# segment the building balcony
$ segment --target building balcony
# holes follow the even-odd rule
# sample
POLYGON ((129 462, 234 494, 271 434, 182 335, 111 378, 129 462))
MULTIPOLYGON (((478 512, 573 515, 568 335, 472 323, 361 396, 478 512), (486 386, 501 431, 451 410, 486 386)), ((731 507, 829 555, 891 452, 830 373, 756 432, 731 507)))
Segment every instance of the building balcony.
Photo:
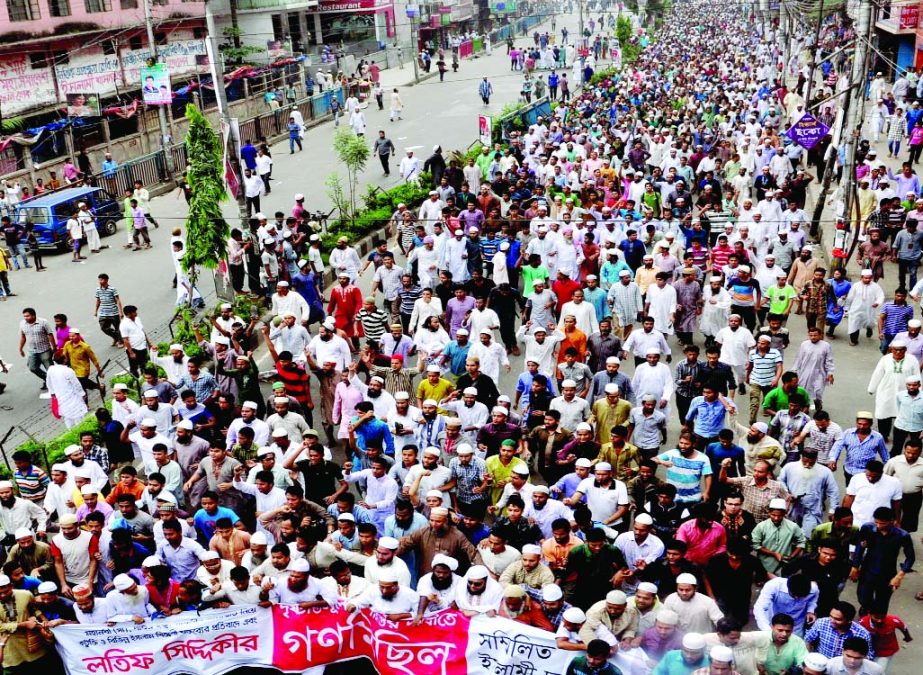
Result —
POLYGON ((915 34, 920 22, 921 2, 913 2, 909 3, 893 3, 888 6, 882 7, 879 17, 876 23, 876 28, 893 35, 911 35, 915 34))

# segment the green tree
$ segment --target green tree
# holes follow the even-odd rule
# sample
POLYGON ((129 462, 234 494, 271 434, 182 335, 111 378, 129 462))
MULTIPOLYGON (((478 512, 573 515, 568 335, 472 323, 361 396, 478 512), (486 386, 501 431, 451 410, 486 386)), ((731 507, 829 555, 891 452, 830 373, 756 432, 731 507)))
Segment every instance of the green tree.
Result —
POLYGON ((347 187, 349 194, 349 207, 350 213, 342 215, 348 218, 354 218, 357 212, 357 202, 358 176, 365 168, 370 155, 370 150, 364 139, 359 137, 350 129, 343 128, 336 131, 333 143, 333 148, 339 161, 347 168, 347 187))
POLYGON ((192 193, 186 222, 186 251, 182 261, 182 266, 189 276, 195 286, 198 268, 215 269, 227 256, 227 241, 230 235, 230 229, 221 212, 220 203, 227 198, 223 167, 222 141, 205 116, 194 105, 188 104, 186 110, 186 117, 190 121, 186 139, 187 156, 190 162, 187 178, 192 193))

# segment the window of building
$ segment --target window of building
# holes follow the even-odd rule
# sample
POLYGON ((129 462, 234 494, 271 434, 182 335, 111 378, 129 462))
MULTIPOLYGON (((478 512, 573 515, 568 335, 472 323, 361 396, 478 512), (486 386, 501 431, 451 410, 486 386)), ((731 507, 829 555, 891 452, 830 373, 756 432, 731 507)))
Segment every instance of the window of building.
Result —
POLYGON ((116 40, 104 40, 102 43, 103 54, 108 55, 114 55, 116 52, 116 40))
POLYGON ((111 0, 84 0, 86 13, 100 13, 112 11, 111 0))
POLYGON ((200 27, 193 27, 193 39, 204 39, 206 35, 205 29, 200 27))
POLYGON ((154 5, 159 5, 164 6, 168 4, 168 0, 151 0, 151 4, 154 5))
POLYGON ((39 52, 37 53, 29 53, 30 61, 30 65, 31 69, 43 69, 48 67, 47 55, 43 52, 39 52))
POLYGON ((167 34, 164 32, 155 32, 155 45, 162 46, 167 44, 167 34))
POLYGON ((48 0, 48 7, 50 16, 55 17, 66 17, 71 15, 70 0, 48 0))
POLYGON ((120 0, 121 9, 138 9, 138 0, 120 0))
POLYGON ((69 51, 56 51, 53 55, 53 63, 56 65, 67 65, 69 62, 69 51))
POLYGON ((42 18, 37 0, 6 0, 9 19, 12 22, 36 20, 42 18))
POLYGON ((129 48, 132 50, 141 50, 143 46, 142 39, 140 35, 134 36, 129 39, 129 48))

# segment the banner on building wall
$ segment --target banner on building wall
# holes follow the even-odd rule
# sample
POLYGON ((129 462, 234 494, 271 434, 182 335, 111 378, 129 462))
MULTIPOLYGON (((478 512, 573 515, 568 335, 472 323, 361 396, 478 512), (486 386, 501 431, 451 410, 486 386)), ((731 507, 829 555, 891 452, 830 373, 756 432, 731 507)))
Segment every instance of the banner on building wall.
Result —
MULTIPOLYGON (((112 625, 66 625, 53 628, 57 648, 70 675, 90 675, 128 673, 221 675, 241 665, 271 667, 287 672, 300 673, 329 664, 367 657, 381 675, 494 675, 498 673, 520 673, 526 675, 561 675, 578 652, 557 649, 553 634, 505 618, 469 617, 451 609, 426 617, 419 626, 409 620, 391 621, 386 616, 365 610, 350 614, 342 607, 303 610, 296 606, 279 605, 269 608, 246 606, 181 615, 137 624, 129 622, 112 625)), ((612 660, 626 675, 648 675, 650 670, 641 649, 618 653, 612 660)))
POLYGON ((141 68, 140 72, 142 92, 142 99, 146 105, 168 105, 172 103, 172 96, 169 70, 165 64, 157 64, 141 68))
POLYGON ((97 117, 101 115, 99 96, 95 94, 74 93, 66 95, 67 106, 66 110, 68 117, 97 117))

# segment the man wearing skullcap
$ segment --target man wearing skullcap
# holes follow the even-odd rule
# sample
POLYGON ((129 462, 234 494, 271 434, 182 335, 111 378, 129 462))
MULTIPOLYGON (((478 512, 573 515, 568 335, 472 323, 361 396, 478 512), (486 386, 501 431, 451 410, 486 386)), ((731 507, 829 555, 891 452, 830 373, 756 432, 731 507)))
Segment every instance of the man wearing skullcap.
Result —
POLYGON ((528 595, 525 589, 517 584, 505 587, 498 615, 518 622, 548 631, 554 631, 552 625, 542 611, 541 604, 528 595))
POLYGON ((503 595, 503 587, 489 575, 487 568, 479 564, 474 564, 466 573, 462 581, 456 589, 455 602, 457 608, 468 617, 479 616, 495 616, 499 610, 503 595))
POLYGON ((429 525, 406 536, 401 537, 396 555, 401 556, 408 551, 413 550, 417 553, 418 572, 420 576, 427 574, 432 571, 435 556, 440 553, 459 561, 461 570, 466 570, 470 564, 478 565, 482 563, 480 554, 467 538, 453 525, 447 508, 437 507, 430 510, 429 525))
POLYGON ((553 574, 548 566, 541 564, 541 548, 535 544, 528 544, 522 547, 520 558, 506 567, 498 580, 505 589, 511 585, 518 586, 527 586, 531 589, 538 591, 547 584, 554 583, 555 579, 553 574))
POLYGON ((698 592, 698 580, 695 575, 688 573, 682 573, 676 579, 676 591, 664 600, 664 608, 672 610, 678 614, 680 618, 679 626, 684 632, 704 633, 713 631, 716 623, 724 616, 715 601, 704 593, 698 592))
POLYGON ((605 598, 593 604, 586 612, 586 621, 580 631, 580 636, 587 645, 594 638, 602 639, 612 647, 616 645, 627 647, 637 634, 638 626, 638 612, 628 601, 627 595, 622 590, 612 590, 607 593, 605 598))

